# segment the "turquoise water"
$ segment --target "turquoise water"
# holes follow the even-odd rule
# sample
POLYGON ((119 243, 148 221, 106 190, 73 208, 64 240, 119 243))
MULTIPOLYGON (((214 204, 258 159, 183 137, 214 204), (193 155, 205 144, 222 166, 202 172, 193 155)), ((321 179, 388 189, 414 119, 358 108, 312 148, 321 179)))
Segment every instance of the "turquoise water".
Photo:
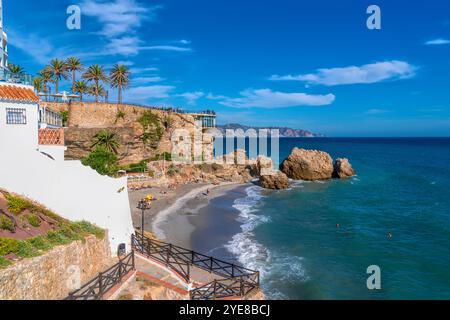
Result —
POLYGON ((292 188, 286 191, 266 191, 256 186, 247 187, 245 196, 234 200, 233 206, 240 213, 238 219, 242 229, 225 246, 244 265, 261 270, 263 287, 270 298, 277 299, 450 299, 450 139, 412 139, 282 139, 280 143, 281 159, 286 158, 294 146, 310 149, 318 149, 329 152, 334 157, 348 157, 357 172, 357 176, 347 180, 335 180, 323 182, 294 182, 292 188), (368 290, 366 284, 367 277, 366 268, 371 265, 378 265, 381 269, 381 290, 368 290))

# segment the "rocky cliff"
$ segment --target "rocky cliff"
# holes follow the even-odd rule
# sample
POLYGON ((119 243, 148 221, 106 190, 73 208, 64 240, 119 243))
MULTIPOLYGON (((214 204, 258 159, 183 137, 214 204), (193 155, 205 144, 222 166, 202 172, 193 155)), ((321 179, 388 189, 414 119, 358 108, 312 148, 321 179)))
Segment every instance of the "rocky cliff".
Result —
MULTIPOLYGON (((119 143, 118 154, 119 164, 129 164, 151 159, 165 152, 171 152, 172 148, 171 136, 175 129, 185 129, 191 138, 195 135, 195 121, 192 115, 172 112, 155 108, 149 108, 131 105, 122 105, 103 103, 87 103, 77 102, 65 103, 41 102, 41 105, 59 111, 68 111, 68 122, 65 131, 65 142, 67 149, 65 156, 67 160, 82 159, 91 151, 92 139, 100 130, 107 130, 115 135, 119 143)), ((205 138, 200 140, 202 152, 206 155, 212 154, 212 140, 205 138)), ((193 146, 192 141, 184 141, 185 147, 178 147, 183 151, 193 146)))

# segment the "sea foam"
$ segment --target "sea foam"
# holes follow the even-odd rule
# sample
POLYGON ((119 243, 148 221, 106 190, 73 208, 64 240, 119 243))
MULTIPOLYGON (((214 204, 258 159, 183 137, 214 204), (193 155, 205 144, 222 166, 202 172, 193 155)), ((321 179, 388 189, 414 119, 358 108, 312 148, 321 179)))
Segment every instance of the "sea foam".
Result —
POLYGON ((308 279, 302 264, 302 258, 277 252, 273 253, 255 239, 254 231, 257 226, 266 223, 270 223, 270 217, 264 215, 260 213, 259 209, 264 203, 265 196, 261 193, 263 189, 257 186, 251 186, 246 189, 246 197, 235 200, 233 207, 239 211, 239 215, 237 221, 241 223, 242 232, 235 235, 232 238, 224 247, 235 256, 241 264, 247 268, 259 271, 263 289, 267 298, 272 299, 285 299, 286 297, 282 292, 273 289, 272 282, 274 281, 295 282, 299 280, 304 281, 308 279))

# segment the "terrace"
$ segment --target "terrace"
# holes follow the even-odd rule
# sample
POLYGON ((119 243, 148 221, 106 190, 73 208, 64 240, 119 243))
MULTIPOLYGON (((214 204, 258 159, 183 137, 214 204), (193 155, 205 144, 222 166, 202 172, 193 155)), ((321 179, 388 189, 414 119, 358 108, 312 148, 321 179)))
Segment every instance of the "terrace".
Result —
POLYGON ((12 74, 9 70, 0 68, 0 82, 5 82, 21 84, 26 85, 32 85, 32 76, 28 74, 24 74, 16 75, 12 74))

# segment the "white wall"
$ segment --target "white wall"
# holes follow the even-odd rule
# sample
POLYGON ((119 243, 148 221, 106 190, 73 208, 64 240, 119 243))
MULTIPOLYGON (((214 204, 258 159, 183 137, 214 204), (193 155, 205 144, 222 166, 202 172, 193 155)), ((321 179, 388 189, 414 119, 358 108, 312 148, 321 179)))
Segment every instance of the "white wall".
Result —
POLYGON ((54 160, 59 161, 64 161, 65 156, 65 152, 67 149, 67 147, 60 145, 38 145, 38 150, 47 154, 51 156, 54 160))
POLYGON ((5 147, 7 151, 11 147, 18 145, 21 145, 25 148, 36 150, 38 143, 38 105, 36 104, 4 102, 0 102, 0 151, 5 147), (26 114, 27 124, 6 124, 6 108, 22 108, 26 109, 26 114))
MULTIPOLYGON (((17 146, 11 149, 0 148, 0 188, 23 195, 44 205, 64 218, 74 221, 86 220, 108 230, 112 253, 116 253, 119 243, 126 243, 128 251, 133 228, 130 211, 126 178, 116 179, 105 176, 101 176, 95 171, 88 167, 83 166, 80 161, 54 161, 39 152, 17 146)), ((5 140, 3 135, 0 140, 5 140)))

